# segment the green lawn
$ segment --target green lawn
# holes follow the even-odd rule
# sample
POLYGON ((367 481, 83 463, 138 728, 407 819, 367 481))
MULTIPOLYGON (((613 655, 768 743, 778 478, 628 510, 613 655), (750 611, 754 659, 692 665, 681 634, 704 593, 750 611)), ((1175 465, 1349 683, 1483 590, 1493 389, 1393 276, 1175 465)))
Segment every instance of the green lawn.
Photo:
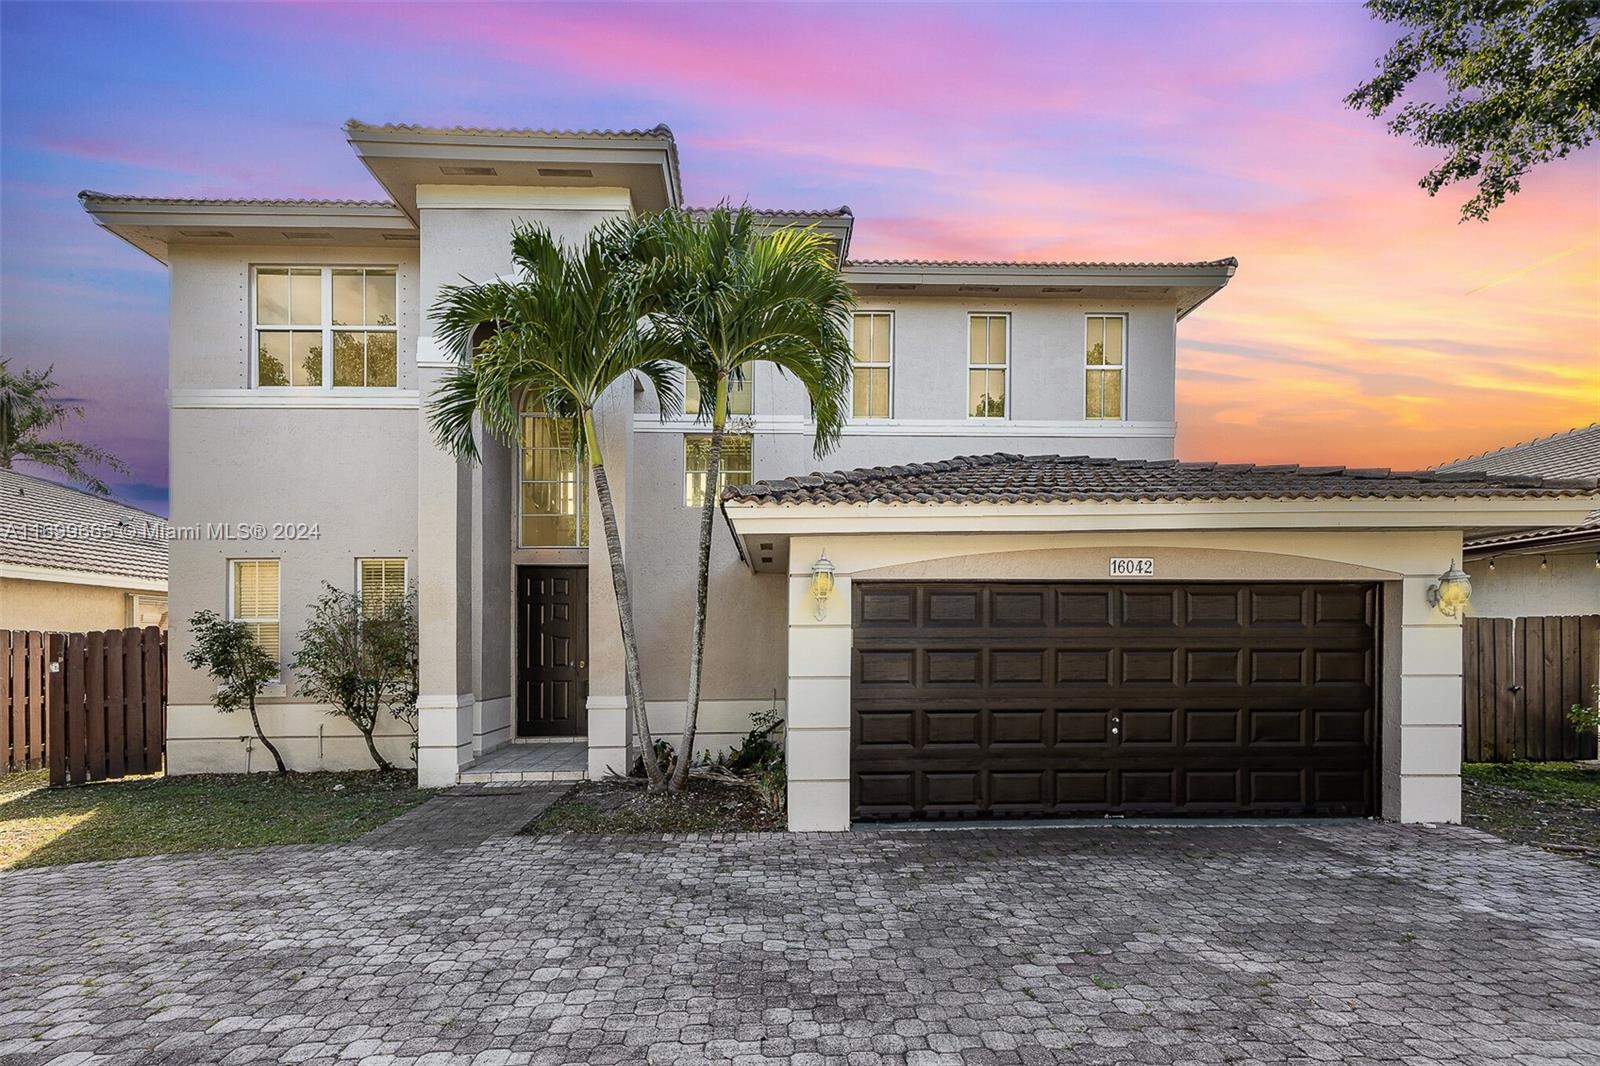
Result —
POLYGON ((148 855, 282 844, 348 841, 410 809, 431 795, 416 788, 414 774, 401 772, 385 775, 376 772, 230 775, 154 776, 50 790, 44 771, 0 774, 0 870, 148 855))
POLYGON ((1600 770, 1583 768, 1571 762, 1524 763, 1505 764, 1465 764, 1462 770, 1463 776, 1471 781, 1487 785, 1495 785, 1570 800, 1582 805, 1600 807, 1600 770))

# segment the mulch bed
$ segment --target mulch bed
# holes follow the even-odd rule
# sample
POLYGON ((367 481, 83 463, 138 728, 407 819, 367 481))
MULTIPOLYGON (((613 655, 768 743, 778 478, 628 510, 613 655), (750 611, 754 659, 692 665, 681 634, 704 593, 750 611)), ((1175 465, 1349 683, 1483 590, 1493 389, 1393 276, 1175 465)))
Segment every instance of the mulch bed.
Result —
POLYGON ((605 834, 736 832, 782 831, 786 825, 785 813, 768 808, 753 789, 730 783, 692 778, 683 794, 650 794, 640 784, 611 780, 580 783, 522 831, 529 836, 564 833, 605 834))
POLYGON ((1552 852, 1578 858, 1600 867, 1600 808, 1568 797, 1547 795, 1502 785, 1463 779, 1464 823, 1514 842, 1531 844, 1552 852))

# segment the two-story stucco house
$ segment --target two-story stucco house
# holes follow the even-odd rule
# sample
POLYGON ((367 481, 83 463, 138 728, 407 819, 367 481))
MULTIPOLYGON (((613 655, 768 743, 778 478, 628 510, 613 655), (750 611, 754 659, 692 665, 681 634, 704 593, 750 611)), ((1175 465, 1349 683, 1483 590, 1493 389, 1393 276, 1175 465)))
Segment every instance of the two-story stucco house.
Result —
MULTIPOLYGON (((770 226, 815 225, 833 238, 858 299, 854 418, 826 465, 846 472, 815 476, 805 398, 796 383, 759 369, 737 402, 745 430, 731 445, 713 571, 703 743, 720 747, 745 730, 751 711, 774 706, 788 717, 790 826, 834 830, 868 818, 1083 814, 1370 814, 1410 821, 1458 819, 1462 655, 1458 619, 1434 608, 1429 590, 1460 556, 1463 532, 1573 524, 1597 505, 1595 482, 1174 462, 1176 331, 1230 281, 1235 262, 1083 263, 861 261, 848 258, 854 218, 843 210, 766 213, 770 226)), ((592 776, 629 761, 615 607, 592 517, 591 489, 545 416, 530 410, 521 454, 492 446, 474 467, 438 449, 425 425, 427 397, 449 362, 425 315, 441 285, 507 274, 512 223, 533 219, 574 238, 605 217, 680 205, 679 158, 670 131, 564 132, 348 124, 347 140, 385 194, 377 201, 193 200, 83 194, 94 221, 170 266, 172 520, 228 529, 172 545, 173 662, 168 759, 173 773, 243 769, 249 756, 238 725, 212 712, 207 679, 182 667, 186 618, 207 607, 247 622, 284 661, 322 581, 383 597, 416 583, 421 619, 421 694, 416 763, 422 785, 449 785, 529 741, 565 739, 592 776)), ((692 417, 661 421, 646 390, 622 385, 607 399, 601 422, 634 585, 652 720, 670 735, 682 714, 705 426, 692 417)), ((290 677, 263 717, 292 766, 365 766, 360 740, 297 696, 290 677)), ((410 757, 410 734, 391 727, 381 741, 396 760, 410 757)))

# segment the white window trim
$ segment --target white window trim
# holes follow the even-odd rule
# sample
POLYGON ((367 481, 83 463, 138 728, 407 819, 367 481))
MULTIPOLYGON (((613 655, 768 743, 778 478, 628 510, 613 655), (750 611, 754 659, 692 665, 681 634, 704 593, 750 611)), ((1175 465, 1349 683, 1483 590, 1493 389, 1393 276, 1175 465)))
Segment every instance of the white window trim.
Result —
MULTIPOLYGON (((512 475, 514 503, 511 509, 513 524, 512 541, 515 551, 542 551, 561 550, 587 552, 589 546, 587 542, 591 517, 590 513, 589 496, 592 489, 592 462, 580 466, 574 457, 574 480, 576 484, 576 536, 585 542, 573 544, 528 544, 523 542, 523 520, 531 513, 523 511, 524 487, 530 484, 559 484, 553 481, 536 479, 525 479, 523 475, 526 446, 521 443, 522 419, 533 417, 551 418, 556 417, 543 410, 530 410, 525 406, 518 417, 519 444, 515 451, 512 475)), ((551 517, 545 512, 533 512, 534 517, 551 517)))
MULTIPOLYGON (((693 503, 687 499, 688 479, 690 472, 688 465, 689 441, 691 437, 703 437, 709 440, 711 434, 703 430, 696 432, 684 432, 682 445, 679 450, 681 471, 680 487, 685 489, 681 498, 685 508, 698 510, 701 504, 693 503)), ((755 457, 754 434, 743 432, 724 432, 724 448, 728 437, 750 438, 750 478, 754 478, 755 457)), ((726 478, 727 467, 724 463, 719 470, 719 478, 726 478)), ((707 492, 719 491, 708 483, 707 492)))
MULTIPOLYGON (((709 413, 703 418, 697 413, 690 413, 687 408, 688 382, 691 375, 687 367, 679 366, 677 372, 680 395, 684 397, 685 402, 684 409, 678 421, 686 421, 701 425, 710 425, 709 413)), ((750 398, 750 414, 740 414, 732 412, 730 402, 729 420, 754 418, 756 411, 755 396, 755 365, 748 365, 743 368, 744 389, 750 398)), ((730 377, 730 399, 732 382, 730 377)))
POLYGON ((139 626, 138 619, 141 605, 148 602, 159 601, 170 611, 170 601, 168 595, 164 593, 159 595, 131 592, 127 594, 129 627, 139 626))
POLYGON ((1129 314, 1125 312, 1087 312, 1084 317, 1083 350, 1082 360, 1084 373, 1082 379, 1085 391, 1085 401, 1083 407, 1085 421, 1107 423, 1127 422, 1128 415, 1129 314), (1122 326, 1121 334, 1122 342, 1121 363, 1116 366, 1121 377, 1119 393, 1120 409, 1117 418, 1090 419, 1087 414, 1087 384, 1089 371, 1113 369, 1105 364, 1097 365, 1089 364, 1087 359, 1089 347, 1087 339, 1088 324, 1091 319, 1120 319, 1122 326))
MULTIPOLYGON (((856 360, 852 352, 852 370, 859 366, 865 368, 873 368, 886 367, 888 371, 888 413, 882 416, 864 415, 858 416, 854 414, 853 397, 854 373, 851 377, 850 400, 851 413, 850 420, 860 422, 882 422, 894 419, 894 399, 896 323, 895 311, 889 309, 859 308, 852 315, 886 316, 889 324, 889 358, 887 363, 863 362, 856 360)), ((969 348, 970 346, 970 324, 969 326, 969 348)), ((851 321, 853 330, 854 316, 851 321)))
POLYGON ((396 334, 396 381, 400 378, 399 327, 399 264, 314 264, 299 262, 264 262, 251 265, 248 297, 249 311, 249 331, 247 345, 249 387, 268 395, 286 395, 328 393, 339 395, 364 392, 371 388, 394 392, 398 388, 361 386, 333 386, 333 334, 336 329, 365 332, 387 332, 396 334), (323 319, 320 328, 322 339, 322 384, 318 386, 262 386, 259 381, 259 333, 264 329, 269 332, 307 332, 311 327, 276 323, 263 325, 258 322, 258 272, 262 270, 319 270, 323 319), (390 326, 367 325, 335 327, 333 321, 332 277, 335 270, 369 270, 394 272, 396 292, 396 323, 390 326))
POLYGON ((1010 381, 1011 355, 1013 332, 1010 312, 988 311, 968 311, 967 316, 966 342, 968 349, 966 384, 968 390, 967 419, 977 422, 997 423, 1010 421, 1012 411, 1010 381), (997 317, 1006 319, 1005 341, 1005 361, 1003 367, 1003 381, 1005 413, 999 416, 979 416, 971 413, 970 375, 973 370, 993 371, 993 364, 976 364, 972 363, 971 340, 971 321, 976 317, 993 318, 997 317))
POLYGON ((402 562, 402 587, 408 587, 410 579, 409 559, 401 556, 359 556, 354 560, 355 572, 355 593, 359 602, 363 596, 362 573, 362 563, 369 561, 383 562, 398 561, 402 562))
POLYGON ((231 557, 227 559, 227 588, 226 617, 231 624, 240 622, 258 624, 271 621, 279 626, 278 681, 282 680, 283 670, 282 575, 282 557, 231 557), (235 614, 236 594, 236 564, 242 562, 263 562, 272 561, 277 563, 278 588, 277 592, 278 614, 275 618, 253 617, 246 618, 235 614))

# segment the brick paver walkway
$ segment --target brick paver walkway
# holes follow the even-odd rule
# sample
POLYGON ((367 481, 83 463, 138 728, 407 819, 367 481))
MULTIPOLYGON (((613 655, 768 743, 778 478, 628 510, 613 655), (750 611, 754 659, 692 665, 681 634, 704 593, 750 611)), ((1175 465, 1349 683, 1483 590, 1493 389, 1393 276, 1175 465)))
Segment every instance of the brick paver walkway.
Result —
POLYGON ((377 848, 418 847, 443 848, 472 848, 489 841, 512 836, 529 824, 573 786, 570 782, 530 786, 472 785, 459 786, 440 793, 419 806, 362 836, 355 845, 377 848))
POLYGON ((27 1066, 49 1062, 466 1064, 651 1061, 909 1063, 1600 1062, 1600 870, 1466 830, 1350 824, 1285 828, 1091 829, 699 838, 501 838, 472 848, 317 846, 116 862, 0 875, 0 1061, 27 1066))

